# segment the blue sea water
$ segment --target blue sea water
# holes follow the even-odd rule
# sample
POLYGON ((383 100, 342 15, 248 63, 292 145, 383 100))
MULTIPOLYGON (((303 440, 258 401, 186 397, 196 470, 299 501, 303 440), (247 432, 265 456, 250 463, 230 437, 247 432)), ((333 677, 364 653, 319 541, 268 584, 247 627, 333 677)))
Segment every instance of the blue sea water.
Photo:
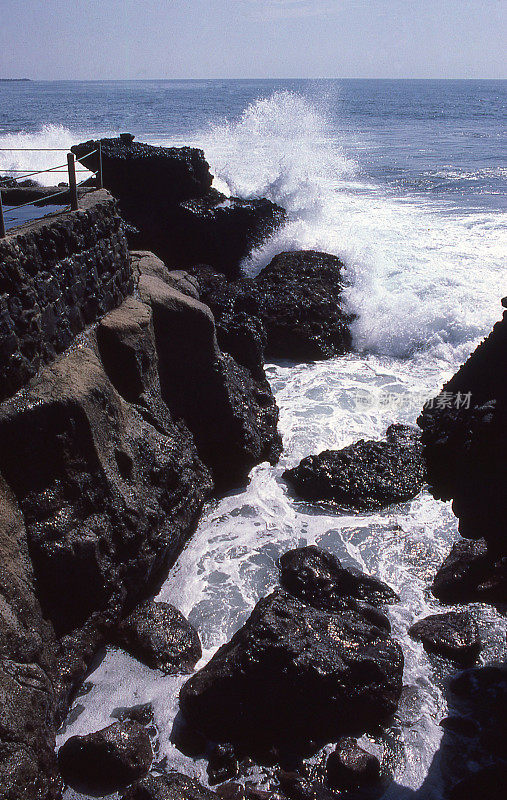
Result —
MULTIPOLYGON (((447 706, 443 680, 450 668, 436 665, 406 633, 411 623, 442 608, 428 590, 433 575, 459 533, 449 504, 436 502, 425 490, 414 501, 373 514, 341 514, 300 504, 289 496, 280 473, 311 452, 346 445, 360 438, 380 438, 391 422, 414 422, 426 398, 434 395, 501 315, 500 298, 507 294, 506 250, 506 81, 272 81, 187 81, 0 83, 0 175, 11 169, 40 169, 60 163, 61 153, 9 152, 6 147, 67 147, 85 138, 127 131, 150 143, 203 146, 219 189, 243 197, 268 196, 288 209, 288 223, 245 260, 244 268, 254 274, 280 250, 315 248, 338 254, 346 266, 345 304, 355 313, 353 352, 345 357, 310 364, 269 363, 266 370, 279 404, 284 450, 279 466, 261 465, 253 471, 249 487, 211 504, 159 596, 179 607, 200 630, 205 660, 244 622, 256 601, 277 583, 276 557, 293 546, 316 543, 389 582, 402 600, 388 609, 394 633, 406 654, 404 681, 417 698, 410 723, 396 723, 384 737, 365 737, 363 745, 381 755, 396 743, 397 755, 393 784, 384 793, 385 800, 442 800, 438 750, 447 706)), ((58 739, 104 727, 115 707, 150 701, 154 706, 160 760, 206 781, 205 762, 184 757, 170 742, 181 678, 161 676, 112 647, 90 680, 90 692, 76 701, 71 720, 58 739)), ((505 619, 486 606, 472 606, 484 642, 483 663, 505 657, 505 619)), ((268 786, 270 776, 255 774, 252 779, 268 786)), ((82 796, 68 790, 68 799, 82 796)))

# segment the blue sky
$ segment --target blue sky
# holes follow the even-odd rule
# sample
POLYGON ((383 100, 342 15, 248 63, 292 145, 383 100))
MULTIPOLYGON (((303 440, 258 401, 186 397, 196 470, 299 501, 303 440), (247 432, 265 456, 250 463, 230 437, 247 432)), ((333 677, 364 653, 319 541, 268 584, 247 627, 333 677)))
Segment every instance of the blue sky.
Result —
POLYGON ((194 78, 330 77, 455 78, 506 77, 506 0, 1 0, 2 20, 0 31, 0 77, 25 77, 48 79, 194 78))

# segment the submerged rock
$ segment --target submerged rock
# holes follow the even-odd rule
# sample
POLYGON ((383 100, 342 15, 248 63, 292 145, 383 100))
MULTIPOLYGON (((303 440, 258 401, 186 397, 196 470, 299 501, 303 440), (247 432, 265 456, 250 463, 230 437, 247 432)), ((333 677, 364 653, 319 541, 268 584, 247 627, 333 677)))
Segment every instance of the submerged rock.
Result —
POLYGON ((314 607, 329 611, 339 611, 343 609, 344 598, 355 598, 376 606, 385 603, 393 603, 399 599, 395 592, 386 584, 378 579, 367 575, 354 567, 344 568, 336 556, 315 546, 308 546, 291 550, 280 557, 279 564, 281 585, 292 594, 314 607))
POLYGON ((433 594, 444 603, 468 603, 472 602, 497 603, 507 603, 507 557, 495 557, 489 554, 487 544, 483 538, 477 540, 462 540, 454 544, 449 554, 439 569, 433 581, 432 590, 433 594))
POLYGON ((230 330, 241 316, 244 326, 254 327, 252 320, 260 320, 266 338, 265 351, 270 358, 285 358, 299 361, 328 358, 349 351, 351 347, 350 324, 354 318, 345 310, 342 294, 344 286, 344 264, 334 255, 315 251, 280 252, 254 279, 243 277, 231 283, 207 269, 197 268, 195 273, 199 281, 202 299, 211 307, 220 326, 232 337, 230 330))
POLYGON ((70 737, 59 750, 58 761, 60 771, 67 784, 79 791, 103 794, 108 794, 123 788, 147 774, 153 757, 150 739, 144 727, 134 722, 125 720, 92 734, 70 737))
POLYGON ((217 795, 212 791, 202 785, 197 781, 177 772, 172 772, 159 776, 149 776, 128 789, 121 800, 216 800, 217 795))
POLYGON ((239 769, 238 760, 233 746, 226 744, 217 744, 210 753, 207 770, 208 778, 210 785, 214 785, 236 777, 238 776, 239 769))
POLYGON ((277 760, 281 753, 308 753, 343 734, 363 732, 383 722, 395 711, 402 685, 403 656, 400 646, 390 638, 386 631, 374 625, 359 612, 351 611, 333 614, 310 607, 284 591, 277 590, 257 604, 247 622, 213 658, 183 686, 180 695, 181 709, 190 724, 213 741, 233 744, 241 751, 263 760, 277 760))
POLYGON ((164 602, 147 601, 137 608, 125 619, 120 623, 114 638, 116 643, 151 668, 159 669, 169 674, 190 672, 203 654, 198 634, 194 628, 176 608, 164 602))
MULTIPOLYGON (((210 173, 203 151, 195 148, 163 148, 120 138, 101 139, 104 184, 119 200, 122 216, 135 229, 127 232, 132 248, 153 250, 169 266, 186 267, 201 263, 208 264, 229 276, 239 276, 239 264, 253 246, 257 245, 286 219, 285 210, 264 198, 248 200, 226 196, 212 188, 213 177, 210 173)), ((87 141, 71 148, 78 158, 86 167, 96 170, 98 166, 98 153, 85 157, 98 146, 98 141, 87 141)))
POLYGON ((327 780, 330 787, 336 789, 351 790, 373 785, 380 781, 380 763, 378 759, 360 747, 355 739, 349 738, 343 738, 338 743, 335 749, 328 758, 326 765, 327 780))
POLYGON ((476 659, 482 647, 476 623, 468 612, 448 612, 443 614, 430 615, 416 623, 409 629, 409 633, 413 638, 422 642, 425 649, 432 652, 462 663, 471 663, 476 659))
POLYGON ((403 502, 414 498, 423 488, 425 477, 425 469, 419 432, 407 425, 391 425, 386 432, 386 441, 369 441, 361 440, 338 451, 329 450, 304 458, 297 467, 285 471, 283 475, 301 498, 311 501, 330 501, 344 507, 349 507, 364 511, 377 510, 393 503, 403 502))

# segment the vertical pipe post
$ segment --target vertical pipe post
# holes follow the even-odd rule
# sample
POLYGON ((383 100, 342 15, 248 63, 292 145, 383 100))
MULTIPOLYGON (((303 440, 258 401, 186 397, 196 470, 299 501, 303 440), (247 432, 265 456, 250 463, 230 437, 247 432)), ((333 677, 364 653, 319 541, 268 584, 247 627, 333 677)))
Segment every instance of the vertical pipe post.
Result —
POLYGON ((103 187, 103 182, 102 159, 102 148, 101 143, 99 140, 98 149, 99 162, 98 181, 98 188, 102 189, 103 187))
POLYGON ((73 211, 78 210, 78 204, 77 187, 75 165, 75 157, 73 153, 68 153, 67 158, 69 178, 69 186, 71 205, 71 210, 73 211))
POLYGON ((5 221, 4 222, 3 207, 2 203, 1 190, 0 193, 0 238, 4 238, 6 236, 5 221))

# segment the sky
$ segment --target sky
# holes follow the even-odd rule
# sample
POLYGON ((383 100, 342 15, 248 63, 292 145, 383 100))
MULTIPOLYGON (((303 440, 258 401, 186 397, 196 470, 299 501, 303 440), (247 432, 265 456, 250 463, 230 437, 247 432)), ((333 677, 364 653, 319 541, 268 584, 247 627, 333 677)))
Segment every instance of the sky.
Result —
POLYGON ((0 77, 46 79, 313 78, 506 78, 507 0, 0 0, 2 22, 0 30, 0 77))

